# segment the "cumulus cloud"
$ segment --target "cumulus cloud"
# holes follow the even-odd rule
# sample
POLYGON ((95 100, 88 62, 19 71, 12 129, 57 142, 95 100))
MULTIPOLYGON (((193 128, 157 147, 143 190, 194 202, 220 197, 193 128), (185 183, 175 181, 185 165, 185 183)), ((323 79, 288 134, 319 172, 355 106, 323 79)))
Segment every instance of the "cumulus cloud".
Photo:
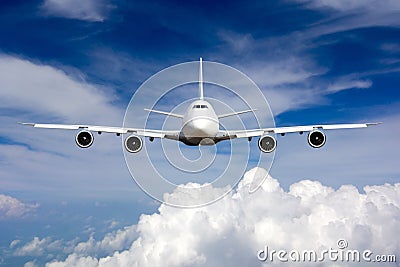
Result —
MULTIPOLYGON (((105 257, 112 254, 117 251, 123 251, 129 249, 134 241, 138 238, 138 234, 136 230, 136 225, 132 225, 107 233, 102 240, 97 240, 91 235, 87 241, 80 242, 78 237, 69 241, 65 241, 61 239, 55 240, 51 237, 47 237, 41 238, 36 236, 30 241, 23 244, 21 240, 17 239, 12 241, 8 247, 13 251, 13 256, 35 257, 34 261, 26 262, 27 266, 41 262, 43 258, 49 259, 58 258, 63 255, 70 254, 66 261, 75 262, 71 265, 84 266, 92 266, 87 262, 97 262, 97 258, 105 257)), ((60 264, 62 267, 63 263, 51 263, 56 266, 60 264)))
POLYGON ((122 229, 117 230, 116 232, 108 233, 102 240, 98 241, 92 236, 85 242, 78 243, 74 249, 74 253, 81 255, 99 255, 107 254, 105 255, 111 254, 116 251, 128 248, 137 237, 136 228, 135 224, 131 226, 128 226, 122 229))
POLYGON ((95 22, 101 22, 105 20, 108 12, 112 9, 112 5, 108 4, 106 1, 100 0, 88 0, 84 1, 74 0, 45 0, 41 7, 44 13, 49 16, 60 17, 95 22))
POLYGON ((8 195, 0 194, 0 220, 3 220, 7 218, 11 218, 22 217, 34 210, 40 205, 36 204, 30 204, 24 203, 17 199, 8 195))
MULTIPOLYGON (((278 181, 270 176, 265 169, 255 168, 247 172, 235 191, 221 200, 208 206, 194 209, 180 209, 161 204, 159 213, 141 216, 137 226, 138 237, 128 249, 111 253, 105 257, 96 258, 92 253, 72 252, 64 261, 52 262, 45 265, 49 267, 60 266, 255 266, 263 264, 257 259, 257 251, 267 246, 271 249, 299 250, 312 249, 319 251, 323 249, 336 248, 337 239, 344 238, 348 243, 349 249, 369 249, 377 254, 397 254, 400 250, 400 241, 396 238, 400 223, 400 184, 373 186, 366 186, 361 194, 353 185, 345 185, 336 190, 323 185, 317 181, 304 180, 291 185, 288 191, 283 190, 278 181), (253 180, 268 176, 261 188, 253 194, 249 194, 249 187, 253 180)), ((198 196, 189 196, 179 188, 173 194, 175 198, 200 197, 198 196)), ((104 246, 112 246, 111 237, 110 241, 103 240, 104 246)), ((333 262, 324 262, 321 266, 332 266, 333 262)), ((127 228, 121 231, 132 231, 127 228)), ((97 247, 92 243, 90 247, 97 247)), ((211 191, 219 189, 210 188, 211 191)))
POLYGON ((39 256, 43 254, 45 250, 50 250, 54 244, 52 246, 51 241, 49 237, 41 239, 37 237, 34 237, 34 239, 16 250, 14 254, 18 256, 28 256, 26 255, 33 256, 39 256))
POLYGON ((38 267, 39 265, 35 262, 37 261, 28 261, 30 262, 26 262, 24 265, 24 267, 38 267))

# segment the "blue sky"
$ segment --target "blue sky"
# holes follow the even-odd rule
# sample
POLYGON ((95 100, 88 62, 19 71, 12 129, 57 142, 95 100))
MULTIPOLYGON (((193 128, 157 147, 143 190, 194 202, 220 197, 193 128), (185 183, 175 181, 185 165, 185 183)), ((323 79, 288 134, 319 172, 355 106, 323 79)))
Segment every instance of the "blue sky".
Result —
MULTIPOLYGON (((97 136, 93 147, 84 151, 76 147, 73 132, 40 130, 20 126, 15 122, 22 121, 111 125, 122 125, 124 112, 133 93, 146 79, 165 68, 182 62, 195 61, 200 57, 232 66, 249 76, 259 87, 269 101, 277 126, 302 125, 320 123, 385 122, 380 126, 369 129, 327 132, 327 145, 318 150, 309 148, 305 135, 290 135, 279 137, 275 161, 270 173, 287 192, 293 184, 309 179, 337 190, 343 185, 352 184, 362 195, 365 186, 399 183, 400 170, 398 160, 400 125, 400 40, 400 4, 395 1, 327 1, 321 0, 247 1, 159 1, 87 0, 42 0, 38 1, 0 1, 0 147, 0 252, 0 266, 41 265, 55 260, 64 261, 79 243, 91 239, 102 240, 107 234, 117 236, 132 225, 141 224, 140 214, 173 213, 143 193, 133 181, 125 165, 120 138, 110 135, 97 136), (60 244, 69 243, 70 250, 62 250, 60 244), (21 250, 30 243, 32 250, 21 250)), ((119 247, 80 254, 98 258, 127 250, 137 237, 145 234, 145 230, 136 234, 129 233, 119 247)), ((154 141, 153 150, 161 143, 154 141)))

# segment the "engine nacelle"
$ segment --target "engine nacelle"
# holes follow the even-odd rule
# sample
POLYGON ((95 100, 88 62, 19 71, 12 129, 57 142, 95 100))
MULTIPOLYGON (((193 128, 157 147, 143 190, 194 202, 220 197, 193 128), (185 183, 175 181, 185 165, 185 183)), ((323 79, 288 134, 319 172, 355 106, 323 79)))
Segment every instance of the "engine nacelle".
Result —
POLYGON ((76 136, 75 140, 77 145, 81 148, 86 148, 90 147, 93 143, 94 139, 93 135, 90 131, 82 130, 84 131, 80 131, 76 136))
POLYGON ((326 137, 324 133, 322 131, 318 130, 313 130, 315 131, 311 131, 308 135, 308 142, 310 146, 314 148, 318 148, 322 147, 325 143, 326 141, 326 137))
POLYGON ((269 135, 266 135, 259 138, 258 145, 260 150, 265 153, 269 153, 273 152, 276 148, 277 143, 275 138, 274 137, 269 135))
POLYGON ((125 148, 128 152, 132 153, 136 153, 140 151, 142 149, 143 143, 141 138, 135 135, 131 135, 125 139, 125 148))

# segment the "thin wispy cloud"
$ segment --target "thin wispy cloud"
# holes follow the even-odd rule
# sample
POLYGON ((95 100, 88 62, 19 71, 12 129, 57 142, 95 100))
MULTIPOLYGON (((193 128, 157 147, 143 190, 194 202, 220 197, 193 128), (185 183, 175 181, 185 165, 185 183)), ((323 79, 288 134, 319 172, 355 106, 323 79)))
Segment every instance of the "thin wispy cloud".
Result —
POLYGON ((352 80, 346 81, 344 78, 343 80, 335 82, 335 83, 329 85, 327 89, 327 92, 330 93, 334 93, 345 90, 357 88, 355 89, 363 89, 371 87, 372 83, 370 80, 352 80))
POLYGON ((105 0, 89 0, 85 1, 73 0, 45 0, 41 7, 43 14, 47 16, 58 17, 62 17, 70 19, 74 19, 92 22, 101 22, 108 18, 107 17, 108 13, 113 9, 113 6, 105 0))
POLYGON ((28 110, 33 113, 58 119, 64 121, 81 121, 92 122, 99 119, 100 113, 103 123, 109 123, 122 122, 122 118, 123 110, 113 105, 116 98, 112 91, 104 90, 101 86, 88 83, 81 77, 75 77, 68 74, 62 70, 48 65, 34 63, 30 61, 15 57, 2 54, 0 57, 0 85, 2 89, 0 92, 0 107, 4 109, 26 111, 28 110))
POLYGON ((400 23, 398 19, 400 8, 399 2, 390 0, 380 1, 373 0, 365 1, 335 1, 313 0, 295 0, 292 2, 297 2, 304 3, 304 7, 310 9, 318 11, 327 14, 325 18, 313 24, 301 34, 303 37, 310 38, 316 38, 321 36, 370 27, 399 27, 400 23))
POLYGON ((354 0, 350 1, 340 0, 336 1, 316 0, 297 0, 297 2, 301 2, 306 4, 309 8, 320 9, 331 9, 339 11, 357 12, 361 12, 366 10, 371 11, 377 12, 381 11, 390 12, 395 11, 400 9, 400 5, 398 1, 388 0, 378 1, 380 0, 354 0))

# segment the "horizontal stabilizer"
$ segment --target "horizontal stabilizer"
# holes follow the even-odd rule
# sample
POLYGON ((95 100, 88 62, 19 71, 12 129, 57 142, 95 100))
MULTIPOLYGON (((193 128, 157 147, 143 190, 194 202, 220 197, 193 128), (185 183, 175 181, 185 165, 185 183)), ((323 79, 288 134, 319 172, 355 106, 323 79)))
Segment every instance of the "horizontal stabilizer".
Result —
POLYGON ((252 112, 256 111, 258 109, 249 109, 251 110, 247 110, 236 112, 230 113, 219 115, 218 116, 219 120, 221 118, 230 117, 228 116, 233 116, 245 113, 252 112))
POLYGON ((174 113, 161 111, 149 109, 144 109, 144 110, 155 113, 162 114, 167 116, 178 117, 176 118, 181 118, 185 117, 183 115, 174 113))

